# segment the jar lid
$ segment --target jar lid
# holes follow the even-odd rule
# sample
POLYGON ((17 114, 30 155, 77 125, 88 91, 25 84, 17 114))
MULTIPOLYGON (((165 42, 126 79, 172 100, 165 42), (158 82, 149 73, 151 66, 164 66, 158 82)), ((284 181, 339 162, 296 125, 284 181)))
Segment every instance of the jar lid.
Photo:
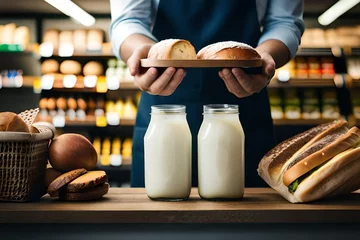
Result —
POLYGON ((185 114, 186 112, 186 106, 182 105, 154 105, 152 106, 151 107, 151 113, 160 114, 165 114, 169 113, 174 114, 185 114))
POLYGON ((233 114, 239 114, 238 105, 222 104, 210 104, 208 105, 204 105, 203 110, 205 114, 208 113, 214 114, 218 113, 233 114))

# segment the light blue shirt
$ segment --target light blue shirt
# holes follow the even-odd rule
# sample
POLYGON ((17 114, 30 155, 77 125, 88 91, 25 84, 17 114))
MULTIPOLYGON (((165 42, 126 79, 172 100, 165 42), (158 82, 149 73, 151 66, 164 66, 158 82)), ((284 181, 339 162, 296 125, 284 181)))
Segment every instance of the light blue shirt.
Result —
MULTIPOLYGON (((262 28, 262 33, 258 44, 270 39, 275 39, 281 41, 288 47, 291 57, 294 57, 297 51, 304 28, 303 17, 303 0, 256 0, 257 11, 258 15, 258 20, 262 28)), ((120 59, 119 52, 120 46, 127 37, 133 34, 142 34, 156 41, 158 40, 152 33, 160 0, 110 0, 111 8, 111 14, 112 20, 110 30, 110 34, 112 41, 113 52, 120 59)))

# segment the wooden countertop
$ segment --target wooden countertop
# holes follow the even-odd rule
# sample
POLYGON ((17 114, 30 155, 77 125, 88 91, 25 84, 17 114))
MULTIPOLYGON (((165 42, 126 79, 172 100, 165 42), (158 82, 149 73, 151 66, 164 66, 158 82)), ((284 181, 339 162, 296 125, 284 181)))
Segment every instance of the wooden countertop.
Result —
POLYGON ((317 202, 310 204, 293 204, 289 203, 271 189, 263 188, 246 189, 244 198, 240 201, 228 202, 214 202, 201 200, 197 194, 197 189, 193 189, 189 200, 181 202, 159 202, 148 199, 143 188, 111 188, 109 193, 102 200, 94 202, 84 202, 80 203, 62 202, 45 196, 40 202, 30 203, 8 203, 0 202, 0 223, 243 223, 286 223, 290 222, 303 223, 321 223, 360 222, 360 191, 351 194, 338 199, 317 202))

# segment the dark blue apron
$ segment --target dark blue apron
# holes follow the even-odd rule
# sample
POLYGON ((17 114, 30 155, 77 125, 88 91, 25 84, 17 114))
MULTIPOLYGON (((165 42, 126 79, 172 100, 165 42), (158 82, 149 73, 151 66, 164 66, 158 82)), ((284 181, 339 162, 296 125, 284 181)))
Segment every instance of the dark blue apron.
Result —
MULTIPOLYGON (((135 126, 133 142, 133 161, 131 179, 132 187, 144 187, 144 155, 143 138, 150 120, 150 106, 158 104, 186 104, 187 118, 192 134, 193 139, 192 172, 193 186, 197 186, 197 134, 203 119, 202 113, 204 104, 225 103, 239 105, 240 118, 245 134, 245 186, 250 187, 260 187, 266 185, 258 175, 256 170, 260 159, 274 144, 273 130, 268 97, 266 89, 247 98, 239 99, 228 91, 223 81, 218 76, 218 69, 188 69, 186 77, 173 94, 167 97, 149 95, 145 91, 142 95, 135 126)), ((230 40, 244 42, 256 48, 260 35, 260 28, 256 8, 256 1, 252 0, 233 1, 215 0, 161 0, 159 6, 153 33, 159 40, 174 38, 188 39, 194 46, 197 51, 209 44, 217 42, 230 40)))

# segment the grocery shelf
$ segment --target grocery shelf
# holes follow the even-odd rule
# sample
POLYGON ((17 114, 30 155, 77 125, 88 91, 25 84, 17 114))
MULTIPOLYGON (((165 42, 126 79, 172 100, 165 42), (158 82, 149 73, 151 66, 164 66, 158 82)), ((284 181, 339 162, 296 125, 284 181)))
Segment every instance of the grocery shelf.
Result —
MULTIPOLYGON (((84 77, 82 76, 77 76, 77 82, 74 88, 65 88, 64 89, 62 79, 63 81, 63 76, 59 75, 57 75, 54 82, 53 86, 51 90, 55 91, 72 92, 97 92, 99 91, 95 88, 88 88, 84 87, 84 77)), ((124 80, 120 82, 120 86, 119 89, 115 90, 106 90, 109 91, 115 91, 124 89, 125 90, 139 90, 139 89, 132 80, 128 79, 130 80, 124 80)), ((23 76, 23 86, 21 87, 33 87, 35 82, 38 81, 38 84, 40 84, 41 76, 23 76)), ((99 78, 105 78, 105 76, 99 76, 99 78)))
POLYGON ((282 88, 301 87, 333 87, 335 86, 334 79, 318 78, 294 78, 288 79, 290 80, 286 82, 282 82, 275 78, 275 79, 272 80, 268 86, 270 88, 282 88))
POLYGON ((338 48, 322 47, 313 48, 307 47, 301 47, 296 54, 296 56, 332 56, 334 55, 334 51, 338 50, 342 50, 338 48))
POLYGON ((131 165, 127 164, 123 164, 119 166, 103 166, 99 165, 95 167, 99 170, 102 170, 106 172, 107 174, 111 174, 111 172, 117 171, 115 172, 124 171, 131 171, 131 165))
POLYGON ((90 50, 77 50, 75 49, 73 53, 69 56, 60 56, 59 54, 59 50, 54 48, 53 53, 51 56, 40 56, 43 58, 55 58, 53 57, 60 58, 64 58, 83 57, 101 57, 108 58, 112 57, 115 58, 114 54, 112 52, 111 47, 111 43, 103 43, 101 49, 92 51, 90 50))
MULTIPOLYGON (((94 116, 85 116, 87 117, 83 120, 75 119, 69 119, 69 117, 65 117, 65 123, 64 127, 93 127, 97 126, 96 121, 96 117, 94 116)), ((122 118, 124 119, 120 119, 120 123, 119 126, 134 126, 135 124, 135 119, 130 119, 122 118)), ((36 120, 37 121, 44 121, 48 122, 53 123, 53 120, 51 116, 43 117, 39 116, 36 120)))
POLYGON ((335 120, 337 119, 273 119, 274 126, 275 125, 279 126, 284 125, 317 125, 327 123, 335 120))

